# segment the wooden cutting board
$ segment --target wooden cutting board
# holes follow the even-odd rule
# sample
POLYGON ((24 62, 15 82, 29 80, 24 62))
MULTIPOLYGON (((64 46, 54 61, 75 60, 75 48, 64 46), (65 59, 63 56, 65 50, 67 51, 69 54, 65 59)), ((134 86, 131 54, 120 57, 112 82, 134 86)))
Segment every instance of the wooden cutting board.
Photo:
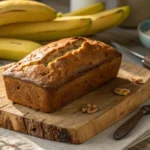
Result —
POLYGON ((131 64, 132 63, 123 62, 120 69, 118 77, 114 79, 108 83, 102 86, 82 97, 76 100, 59 110, 54 113, 44 113, 16 104, 12 104, 12 102, 8 100, 6 96, 1 73, 3 69, 0 69, 0 127, 31 135, 42 138, 57 141, 69 143, 74 143, 78 144, 86 141, 126 116, 131 112, 138 107, 145 101, 150 97, 150 73, 147 69, 131 64), (87 114, 81 112, 81 107, 85 104, 89 104, 96 104, 98 111, 93 114, 87 114), (112 91, 117 87, 123 87, 127 88, 132 92, 127 96, 121 96, 117 95, 112 91), (142 85, 138 85, 131 82, 131 78, 137 76, 143 79, 145 83, 142 85))

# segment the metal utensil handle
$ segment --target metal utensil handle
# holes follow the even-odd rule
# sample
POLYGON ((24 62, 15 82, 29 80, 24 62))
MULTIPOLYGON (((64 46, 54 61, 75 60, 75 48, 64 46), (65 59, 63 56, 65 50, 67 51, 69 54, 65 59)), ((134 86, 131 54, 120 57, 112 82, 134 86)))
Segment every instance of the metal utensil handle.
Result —
POLYGON ((150 56, 145 56, 143 61, 142 61, 145 67, 149 69, 150 69, 150 56))
POLYGON ((141 109, 138 113, 133 116, 122 125, 117 129, 113 135, 113 138, 116 140, 118 140, 122 138, 128 134, 134 127, 138 122, 144 115, 143 111, 141 109))

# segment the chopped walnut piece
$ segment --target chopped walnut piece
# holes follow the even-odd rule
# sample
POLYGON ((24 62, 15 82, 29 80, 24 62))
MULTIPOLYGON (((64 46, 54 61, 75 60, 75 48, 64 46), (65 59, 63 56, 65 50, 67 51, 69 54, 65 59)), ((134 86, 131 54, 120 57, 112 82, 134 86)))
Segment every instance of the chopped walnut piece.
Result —
POLYGON ((144 84, 144 83, 143 79, 139 78, 131 78, 134 83, 139 84, 144 84))
POLYGON ((130 90, 123 88, 116 88, 114 91, 116 94, 124 96, 128 95, 130 92, 130 90))
POLYGON ((90 114, 97 112, 98 109, 97 109, 96 105, 92 105, 94 106, 88 108, 87 113, 90 114))
POLYGON ((81 110, 83 113, 86 113, 89 107, 90 109, 91 105, 92 104, 87 104, 83 106, 81 110))
POLYGON ((87 104, 83 106, 81 110, 83 113, 87 113, 90 114, 94 113, 98 110, 96 105, 87 104))

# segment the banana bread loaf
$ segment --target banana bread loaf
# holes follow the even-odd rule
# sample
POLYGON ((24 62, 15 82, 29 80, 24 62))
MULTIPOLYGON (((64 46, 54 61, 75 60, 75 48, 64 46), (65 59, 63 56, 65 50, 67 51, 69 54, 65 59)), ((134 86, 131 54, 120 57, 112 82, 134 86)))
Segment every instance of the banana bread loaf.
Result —
POLYGON ((81 96, 82 96, 91 90, 108 81, 116 76, 118 72, 120 66, 121 60, 121 54, 112 47, 105 44, 101 42, 92 40, 82 37, 73 37, 60 40, 41 47, 37 49, 18 62, 6 68, 3 74, 4 81, 8 98, 16 103, 38 110, 45 112, 52 112, 67 104, 69 102, 76 99, 81 96))

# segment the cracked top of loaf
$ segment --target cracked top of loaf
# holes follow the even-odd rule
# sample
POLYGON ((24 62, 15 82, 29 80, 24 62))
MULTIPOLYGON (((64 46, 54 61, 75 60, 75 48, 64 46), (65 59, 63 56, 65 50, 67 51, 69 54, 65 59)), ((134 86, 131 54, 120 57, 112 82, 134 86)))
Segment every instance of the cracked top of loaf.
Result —
POLYGON ((71 37, 73 38, 68 38, 64 39, 54 42, 51 43, 41 47, 32 52, 23 59, 16 63, 8 67, 3 73, 4 76, 9 76, 20 79, 21 80, 25 80, 33 83, 39 86, 46 87, 57 88, 79 76, 100 65, 117 57, 121 57, 121 54, 114 49, 114 48, 99 41, 92 40, 82 37, 71 37))

